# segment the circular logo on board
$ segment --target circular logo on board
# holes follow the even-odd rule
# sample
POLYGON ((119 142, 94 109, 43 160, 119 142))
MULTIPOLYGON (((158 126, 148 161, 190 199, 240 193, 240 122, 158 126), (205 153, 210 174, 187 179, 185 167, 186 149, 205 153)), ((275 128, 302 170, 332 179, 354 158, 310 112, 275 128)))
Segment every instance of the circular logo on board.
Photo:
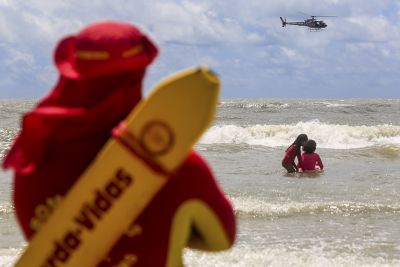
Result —
POLYGON ((151 121, 143 128, 139 139, 144 150, 153 156, 159 156, 167 153, 172 146, 174 142, 174 135, 170 127, 165 123, 161 121, 151 121))

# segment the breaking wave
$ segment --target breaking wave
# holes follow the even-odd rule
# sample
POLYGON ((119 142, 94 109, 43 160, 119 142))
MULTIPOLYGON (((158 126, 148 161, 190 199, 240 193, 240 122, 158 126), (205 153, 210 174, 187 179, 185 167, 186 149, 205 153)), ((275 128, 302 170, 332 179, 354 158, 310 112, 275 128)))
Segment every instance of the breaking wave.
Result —
POLYGON ((350 216, 350 215, 367 214, 373 213, 400 214, 400 203, 384 204, 372 203, 344 202, 304 202, 273 203, 250 197, 240 197, 236 198, 232 198, 236 212, 239 216, 262 217, 268 217, 273 218, 286 217, 315 214, 326 214, 350 216))
POLYGON ((380 146, 384 149, 396 152, 400 149, 400 126, 387 124, 371 126, 356 126, 322 123, 316 120, 305 122, 299 122, 295 124, 272 125, 262 124, 245 126, 231 125, 214 126, 210 128, 202 138, 199 144, 239 144, 258 145, 270 147, 274 147, 287 146, 294 141, 298 134, 305 133, 317 142, 319 148, 342 149, 350 149, 372 147, 380 146))
POLYGON ((15 137, 17 133, 17 130, 13 130, 5 128, 0 128, 0 160, 3 158, 5 151, 9 148, 15 137))
POLYGON ((262 101, 262 102, 258 101, 254 102, 242 101, 223 101, 219 104, 221 105, 225 108, 234 108, 243 109, 262 110, 287 109, 290 105, 289 103, 285 103, 277 101, 267 102, 262 101))
POLYGON ((11 214, 15 213, 14 212, 14 208, 12 204, 10 203, 0 203, 0 216, 11 214))

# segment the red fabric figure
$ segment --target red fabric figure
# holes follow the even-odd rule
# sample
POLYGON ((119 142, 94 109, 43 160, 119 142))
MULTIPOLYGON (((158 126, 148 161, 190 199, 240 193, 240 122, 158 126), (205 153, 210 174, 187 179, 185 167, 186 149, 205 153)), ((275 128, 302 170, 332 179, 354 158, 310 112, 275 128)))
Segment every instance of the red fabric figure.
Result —
POLYGON ((320 170, 323 170, 324 167, 321 159, 318 153, 303 153, 302 156, 302 170, 305 171, 311 171, 316 169, 316 166, 318 166, 320 170))
MULTIPOLYGON (((141 98, 142 81, 147 67, 156 57, 158 50, 152 42, 133 25, 126 23, 107 21, 90 25, 75 35, 65 38, 59 43, 55 52, 55 63, 60 74, 59 80, 48 96, 41 100, 33 110, 23 116, 22 129, 3 163, 3 168, 14 168, 14 203, 18 220, 27 239, 32 237, 76 180, 90 163, 111 135, 112 129, 125 118, 141 98)), ((207 165, 196 152, 192 152, 178 171, 176 176, 165 186, 127 232, 103 259, 99 266, 144 266, 173 266, 181 264, 180 259, 182 248, 187 245, 208 250, 226 249, 233 244, 236 230, 235 221, 232 207, 217 184, 207 165), (174 244, 175 237, 186 233, 189 244, 174 244), (217 223, 204 225, 205 213, 217 223), (190 217, 190 222, 180 231, 175 231, 179 225, 190 217), (211 238, 212 235, 227 239, 222 245, 211 238)))
POLYGON ((294 142, 286 149, 285 154, 282 160, 282 165, 288 172, 289 173, 293 173, 298 171, 298 168, 301 168, 302 166, 301 152, 301 148, 308 139, 307 135, 305 134, 301 134, 299 135, 298 135, 294 142), (296 156, 298 160, 298 164, 296 166, 295 160, 296 156))
MULTIPOLYGON (((298 165, 301 165, 301 149, 295 144, 290 145, 288 148, 285 152, 284 158, 282 159, 282 163, 286 163, 291 165, 296 166, 295 161, 296 156, 300 164, 298 165)), ((297 169, 296 170, 297 172, 297 169)))
POLYGON ((304 153, 302 155, 302 166, 297 166, 303 170, 301 171, 312 171, 316 170, 317 165, 321 171, 324 167, 321 159, 319 155, 320 154, 315 153, 315 152, 317 145, 315 141, 311 139, 310 139, 304 144, 303 149, 304 153))

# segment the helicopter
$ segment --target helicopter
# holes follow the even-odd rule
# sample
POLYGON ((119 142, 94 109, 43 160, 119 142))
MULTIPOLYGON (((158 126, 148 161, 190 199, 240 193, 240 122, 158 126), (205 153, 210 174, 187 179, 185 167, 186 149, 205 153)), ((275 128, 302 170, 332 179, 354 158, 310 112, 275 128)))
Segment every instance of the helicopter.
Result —
POLYGON ((327 27, 327 24, 322 20, 318 20, 315 18, 324 17, 337 17, 335 16, 317 16, 311 15, 310 18, 304 20, 304 22, 287 22, 285 17, 285 19, 284 20, 281 16, 280 18, 282 23, 282 27, 284 27, 287 25, 305 26, 309 28, 310 31, 320 31, 327 27))

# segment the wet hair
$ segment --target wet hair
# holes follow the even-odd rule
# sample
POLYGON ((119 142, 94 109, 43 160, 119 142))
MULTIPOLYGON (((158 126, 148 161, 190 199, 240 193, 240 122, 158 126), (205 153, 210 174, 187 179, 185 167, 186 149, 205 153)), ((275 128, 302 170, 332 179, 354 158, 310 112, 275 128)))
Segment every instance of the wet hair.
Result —
POLYGON ((300 134, 300 136, 299 134, 293 144, 296 144, 299 148, 302 144, 302 143, 307 141, 308 140, 308 136, 305 134, 300 134))
POLYGON ((298 135, 294 142, 286 149, 286 151, 293 145, 295 144, 300 150, 300 148, 303 142, 305 142, 308 140, 308 136, 305 134, 301 134, 299 135, 298 135))
POLYGON ((315 141, 310 139, 310 140, 307 141, 303 147, 303 151, 307 154, 310 154, 315 152, 316 148, 316 143, 315 141))

